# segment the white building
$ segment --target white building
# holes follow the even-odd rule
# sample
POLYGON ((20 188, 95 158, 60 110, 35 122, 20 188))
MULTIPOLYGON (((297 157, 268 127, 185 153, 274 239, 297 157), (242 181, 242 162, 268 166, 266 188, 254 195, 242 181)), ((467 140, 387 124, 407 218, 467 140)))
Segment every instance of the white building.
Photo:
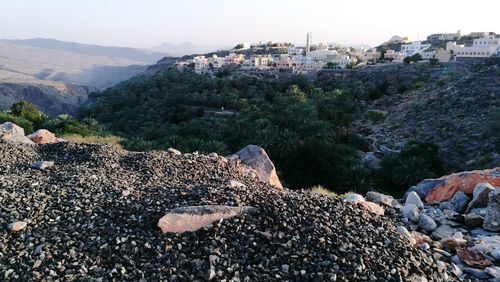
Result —
POLYGON ((428 36, 427 35, 427 40, 432 41, 440 40, 443 41, 452 41, 459 40, 462 36, 462 34, 460 30, 459 30, 455 33, 446 33, 432 34, 428 36))
POLYGON ((430 47, 432 45, 430 44, 422 44, 421 41, 414 41, 409 44, 405 44, 401 45, 401 52, 407 57, 413 56, 413 55, 417 54, 417 53, 422 55, 424 51, 430 47))
POLYGON ((208 59, 204 56, 195 56, 193 59, 195 73, 201 74, 206 72, 207 71, 209 66, 208 61, 208 59))
POLYGON ((333 51, 327 50, 313 50, 315 51, 310 51, 307 56, 311 58, 311 60, 316 61, 324 61, 328 56, 337 54, 336 53, 336 51, 332 50, 333 51))
POLYGON ((499 54, 500 50, 500 38, 487 37, 485 38, 478 38, 473 40, 472 46, 458 45, 454 42, 448 42, 446 47, 447 47, 446 51, 451 51, 456 58, 467 57, 490 57, 499 54))
POLYGON ((396 52, 395 50, 389 49, 390 50, 386 50, 386 51, 384 54, 384 58, 393 60, 391 61, 393 62, 402 63, 406 55, 401 52, 396 52))

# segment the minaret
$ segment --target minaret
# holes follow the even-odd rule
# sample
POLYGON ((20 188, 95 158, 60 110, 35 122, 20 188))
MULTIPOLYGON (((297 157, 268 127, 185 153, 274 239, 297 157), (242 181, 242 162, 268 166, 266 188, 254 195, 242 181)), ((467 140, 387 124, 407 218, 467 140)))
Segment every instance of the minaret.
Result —
POLYGON ((312 38, 312 33, 310 32, 307 33, 306 48, 306 55, 308 55, 310 51, 310 47, 312 38))

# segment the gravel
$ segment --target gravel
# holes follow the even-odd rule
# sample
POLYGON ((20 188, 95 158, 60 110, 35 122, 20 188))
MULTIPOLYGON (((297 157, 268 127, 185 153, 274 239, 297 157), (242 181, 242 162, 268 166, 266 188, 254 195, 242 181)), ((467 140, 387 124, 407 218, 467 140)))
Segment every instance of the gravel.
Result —
POLYGON ((265 183, 258 183, 237 173, 222 157, 191 154, 176 155, 165 152, 133 153, 110 146, 62 143, 36 146, 0 142, 0 280, 52 280, 153 281, 157 280, 182 281, 230 280, 237 281, 364 281, 389 281, 420 280, 424 277, 432 281, 454 280, 456 276, 439 267, 430 253, 422 250, 398 234, 396 229, 397 211, 387 207, 384 216, 373 215, 355 206, 343 203, 341 199, 303 191, 278 190, 265 183), (163 234, 157 226, 159 219, 174 208, 198 205, 252 206, 258 208, 259 214, 244 215, 217 222, 194 232, 163 234), (30 168, 31 164, 38 161, 54 162, 53 166, 43 171, 30 168), (8 229, 9 224, 22 221, 27 223, 25 228, 17 232, 8 229), (227 186, 232 179, 245 185, 227 186))

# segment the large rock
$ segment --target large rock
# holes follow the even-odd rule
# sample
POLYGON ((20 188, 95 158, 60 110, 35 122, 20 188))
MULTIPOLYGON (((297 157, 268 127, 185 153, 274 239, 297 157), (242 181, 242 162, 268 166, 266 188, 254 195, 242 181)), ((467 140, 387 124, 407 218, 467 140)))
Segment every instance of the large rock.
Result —
POLYGON ((420 214, 419 209, 413 204, 408 204, 400 208, 400 212, 403 217, 408 219, 414 222, 418 222, 420 214))
POLYGON ((370 191, 366 193, 366 200, 379 204, 381 204, 392 207, 395 207, 399 205, 392 196, 372 191, 370 191))
POLYGON ((488 205, 489 197, 488 198, 489 193, 493 191, 496 188, 491 185, 492 184, 481 182, 483 183, 478 183, 475 187, 473 193, 473 198, 470 202, 467 210, 471 210, 473 208, 482 208, 487 206, 488 205))
POLYGON ((25 134, 24 129, 13 123, 9 122, 4 122, 6 123, 0 124, 0 140, 4 140, 18 143, 33 144, 34 144, 31 140, 26 137, 25 134))
POLYGON ((349 193, 344 197, 343 201, 352 204, 359 204, 365 201, 364 197, 361 195, 354 193, 349 193))
POLYGON ((437 226, 436 222, 429 216, 424 214, 420 214, 419 220, 418 223, 421 228, 427 231, 433 231, 437 226))
POLYGON ((435 229, 432 233, 432 236, 440 240, 445 238, 452 237, 452 236, 456 231, 448 225, 444 224, 435 229))
POLYGON ((368 152, 366 153, 362 153, 361 159, 363 164, 369 169, 371 170, 375 170, 380 169, 381 164, 381 160, 376 156, 374 152, 368 152))
POLYGON ((263 148, 255 145, 248 145, 233 155, 227 158, 233 159, 237 158, 241 163, 253 169, 256 173, 259 180, 270 184, 281 189, 282 185, 277 175, 276 170, 274 165, 263 148))
MULTIPOLYGON (((478 183, 486 182, 496 187, 500 187, 500 167, 487 170, 479 170, 456 173, 436 179, 436 184, 429 192, 424 199, 429 203, 437 203, 448 200, 454 196, 456 192, 461 191, 468 195, 473 194, 474 189, 478 183)), ((429 183, 429 180, 423 180, 427 183, 429 183)))
POLYGON ((406 198, 405 205, 410 204, 412 204, 421 209, 421 208, 425 207, 424 206, 420 198, 416 192, 410 192, 407 196, 406 198))
POLYGON ((249 206, 237 207, 218 205, 206 205, 204 206, 191 206, 176 208, 169 212, 159 220, 158 225, 161 229, 163 233, 174 232, 172 233, 192 232, 209 225, 216 221, 233 217, 242 214, 249 214, 257 212, 257 209, 249 206))
POLYGON ((51 132, 45 129, 40 129, 29 135, 27 137, 34 142, 38 144, 48 144, 57 143, 58 141, 55 135, 51 132))
POLYGON ((438 207, 442 210, 449 209, 447 210, 452 210, 459 213, 462 213, 465 209, 469 201, 469 198, 464 192, 460 191, 456 193, 455 194, 449 201, 443 202, 438 207))
POLYGON ((495 190, 489 193, 489 202, 487 207, 486 214, 484 219, 483 228, 492 231, 500 231, 500 189, 495 189, 495 190))
POLYGON ((425 198, 430 191, 435 187, 439 185, 441 185, 446 181, 443 179, 427 179, 423 180, 415 186, 410 187, 410 188, 405 194, 402 199, 406 199, 408 194, 411 192, 416 192, 419 196, 422 199, 426 199, 425 198))
POLYGON ((473 212, 470 213, 465 215, 464 218, 465 225, 469 228, 474 228, 482 226, 484 219, 483 217, 473 212))

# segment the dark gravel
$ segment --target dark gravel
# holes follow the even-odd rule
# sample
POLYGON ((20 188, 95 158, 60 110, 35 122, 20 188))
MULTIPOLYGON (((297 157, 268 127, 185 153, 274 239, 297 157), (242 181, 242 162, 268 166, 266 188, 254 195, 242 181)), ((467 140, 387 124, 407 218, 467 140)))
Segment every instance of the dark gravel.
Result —
POLYGON ((192 281, 197 280, 269 281, 278 280, 303 281, 407 281, 422 276, 431 281, 453 280, 454 276, 438 268, 431 254, 420 250, 398 235, 394 225, 398 216, 394 210, 387 210, 385 216, 376 216, 344 203, 338 198, 332 198, 304 191, 277 190, 266 184, 254 182, 238 174, 220 158, 193 154, 174 155, 164 152, 132 153, 109 146, 60 143, 51 145, 33 146, 0 142, 0 280, 57 280, 61 281, 101 279, 105 281, 144 280, 192 281), (170 209, 183 206, 211 204, 241 206, 245 205, 259 208, 258 215, 246 215, 219 222, 197 231, 180 234, 162 234, 157 225, 159 219, 170 209), (21 232, 14 233, 7 229, 8 223, 26 221, 28 226, 21 232), (32 163, 39 160, 54 161, 54 166, 41 170, 29 168, 32 163), (238 180, 248 186, 239 188, 227 188, 226 181, 231 179, 238 180))

